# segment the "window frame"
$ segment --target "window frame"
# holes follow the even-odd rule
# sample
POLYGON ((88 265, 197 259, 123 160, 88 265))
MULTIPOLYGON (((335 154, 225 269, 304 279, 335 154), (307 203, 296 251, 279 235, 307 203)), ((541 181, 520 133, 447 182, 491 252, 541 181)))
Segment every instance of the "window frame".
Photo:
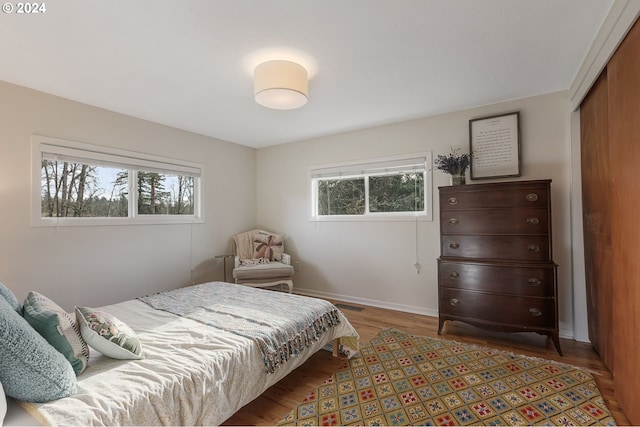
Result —
POLYGON ((310 191, 309 198, 310 203, 309 210, 310 214, 309 221, 319 222, 346 221, 433 221, 433 195, 432 172, 432 150, 423 152, 369 159, 313 166, 309 168, 309 187, 310 191), (369 176, 390 175, 394 172, 357 172, 377 164, 389 164, 396 168, 400 169, 402 163, 414 165, 417 158, 424 159, 424 211, 418 212, 369 212, 369 176), (365 177, 365 213, 360 215, 318 215, 318 189, 317 180, 322 179, 358 178, 365 177), (335 171, 333 177, 331 171, 335 171), (321 177, 317 175, 326 175, 321 177))
POLYGON ((204 186, 205 168, 203 164, 153 155, 149 154, 38 135, 31 135, 32 162, 31 207, 31 224, 36 227, 123 225, 162 224, 181 224, 204 223, 204 186), (130 195, 128 199, 128 217, 42 217, 42 162, 47 156, 57 154, 69 158, 76 157, 80 160, 90 161, 92 166, 115 165, 129 170, 128 190, 130 195), (137 171, 156 171, 172 175, 180 173, 194 177, 194 214, 137 214, 137 196, 135 188, 137 171))

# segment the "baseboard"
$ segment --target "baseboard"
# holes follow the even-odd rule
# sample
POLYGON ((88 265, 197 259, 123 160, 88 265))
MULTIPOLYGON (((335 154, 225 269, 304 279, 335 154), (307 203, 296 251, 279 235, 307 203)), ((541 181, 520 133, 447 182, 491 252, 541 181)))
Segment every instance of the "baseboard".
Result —
MULTIPOLYGON (((294 293, 309 296, 346 302, 366 305, 386 309, 393 310, 415 314, 424 315, 437 318, 438 314, 437 310, 425 309, 426 308, 401 304, 391 303, 387 301, 356 297, 346 295, 331 293, 309 289, 298 288, 294 288, 294 293)), ((574 338, 572 330, 560 329, 559 332, 559 337, 573 340, 574 338)))
POLYGON ((575 339, 575 338, 572 330, 564 329, 560 328, 559 331, 559 336, 562 338, 570 339, 575 341, 579 341, 575 339))

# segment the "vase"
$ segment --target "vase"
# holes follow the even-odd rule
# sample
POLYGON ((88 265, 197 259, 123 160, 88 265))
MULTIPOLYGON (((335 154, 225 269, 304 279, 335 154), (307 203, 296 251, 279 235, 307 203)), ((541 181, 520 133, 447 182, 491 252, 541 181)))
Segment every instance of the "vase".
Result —
POLYGON ((450 180, 451 185, 453 186, 460 185, 464 185, 466 182, 465 175, 451 175, 450 180))

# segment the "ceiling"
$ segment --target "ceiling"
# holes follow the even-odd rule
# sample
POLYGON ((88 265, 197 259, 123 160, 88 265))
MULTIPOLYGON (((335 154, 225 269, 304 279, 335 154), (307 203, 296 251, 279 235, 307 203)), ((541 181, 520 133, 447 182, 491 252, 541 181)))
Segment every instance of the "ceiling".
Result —
POLYGON ((0 14, 0 79, 9 82, 117 112, 247 146, 260 147, 301 140, 568 89, 613 1, 610 0, 223 0, 66 0, 46 3, 46 13, 37 15, 0 14), (270 110, 253 102, 252 70, 258 63, 272 59, 294 59, 310 69, 309 102, 303 108, 287 111, 270 110))

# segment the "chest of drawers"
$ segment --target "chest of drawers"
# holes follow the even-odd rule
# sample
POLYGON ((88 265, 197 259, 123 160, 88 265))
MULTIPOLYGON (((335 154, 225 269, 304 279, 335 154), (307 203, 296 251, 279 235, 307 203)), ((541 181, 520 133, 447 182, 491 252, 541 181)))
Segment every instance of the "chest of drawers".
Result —
POLYGON ((456 320, 479 326, 507 332, 531 331, 550 336, 557 350, 561 354, 558 331, 557 298, 557 267, 552 258, 552 241, 550 180, 526 181, 440 187, 440 219, 441 255, 438 260, 439 314, 439 334, 446 320, 456 320))

